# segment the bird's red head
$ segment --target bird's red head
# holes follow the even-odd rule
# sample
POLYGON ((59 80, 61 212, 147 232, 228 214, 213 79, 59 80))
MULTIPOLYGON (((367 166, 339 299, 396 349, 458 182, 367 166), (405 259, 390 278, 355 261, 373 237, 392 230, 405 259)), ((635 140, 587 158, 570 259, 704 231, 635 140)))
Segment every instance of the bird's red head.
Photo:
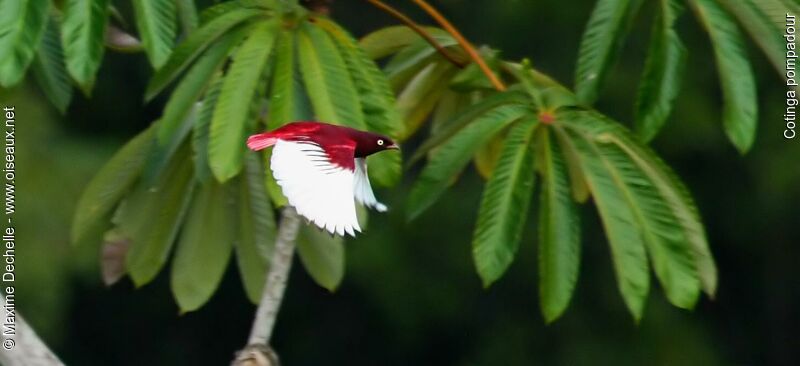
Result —
POLYGON ((375 153, 387 150, 399 150, 399 146, 390 138, 386 136, 363 131, 352 130, 353 132, 352 137, 357 143, 355 153, 355 157, 365 157, 375 153))

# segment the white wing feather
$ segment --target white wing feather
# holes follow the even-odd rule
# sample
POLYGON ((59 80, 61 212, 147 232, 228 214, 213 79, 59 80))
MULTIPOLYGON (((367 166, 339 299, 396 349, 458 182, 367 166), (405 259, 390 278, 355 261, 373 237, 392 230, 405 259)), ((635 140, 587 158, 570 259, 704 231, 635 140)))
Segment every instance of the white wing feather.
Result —
POLYGON ((278 140, 274 147, 271 160, 271 169, 275 178, 289 202, 298 212, 316 225, 332 234, 356 236, 354 231, 362 231, 357 220, 354 198, 354 172, 331 164, 324 150, 312 142, 278 140))
POLYGON ((372 190, 368 175, 366 159, 362 158, 355 158, 355 166, 353 192, 355 199, 366 207, 373 208, 379 212, 384 212, 388 210, 387 206, 377 201, 377 200, 372 190))

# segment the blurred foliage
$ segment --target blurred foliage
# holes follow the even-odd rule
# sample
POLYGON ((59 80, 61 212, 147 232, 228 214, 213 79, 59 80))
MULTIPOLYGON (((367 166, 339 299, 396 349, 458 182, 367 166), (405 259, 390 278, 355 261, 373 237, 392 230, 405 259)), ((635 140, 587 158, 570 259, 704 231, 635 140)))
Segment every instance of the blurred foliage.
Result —
MULTIPOLYGON (((785 325, 797 322, 798 293, 792 291, 798 234, 791 230, 792 219, 800 216, 796 206, 800 176, 792 167, 800 151, 780 138, 781 122, 767 123, 781 114, 782 91, 765 58, 749 57, 761 82, 761 127, 752 153, 740 159, 715 126, 719 103, 713 83, 712 55, 695 23, 677 22, 693 63, 674 106, 674 118, 655 140, 655 148, 678 171, 696 195, 723 278, 715 302, 701 301, 694 314, 670 308, 658 295, 646 304, 644 321, 637 327, 628 324, 607 261, 592 259, 612 255, 601 242, 601 223, 581 208, 582 246, 581 276, 569 313, 549 328, 531 315, 539 301, 532 283, 537 267, 535 246, 522 246, 503 281, 484 292, 474 274, 467 245, 475 218, 461 213, 478 211, 480 178, 470 170, 411 226, 404 225, 402 203, 410 188, 403 186, 396 192, 381 192, 396 209, 391 215, 371 217, 370 234, 346 244, 348 274, 334 297, 315 286, 299 267, 293 273, 275 342, 284 360, 297 364, 421 364, 728 364, 732 363, 793 364, 798 358, 794 332, 785 325)), ((70 364, 217 364, 230 361, 230 350, 240 347, 252 314, 235 271, 227 270, 218 294, 201 310, 178 318, 169 293, 168 272, 134 293, 126 280, 109 290, 100 288, 91 246, 68 249, 67 227, 78 192, 117 142, 106 137, 125 135, 158 117, 161 100, 144 110, 136 102, 144 90, 143 75, 122 89, 114 85, 129 79, 130 61, 110 55, 96 82, 95 103, 75 97, 66 126, 60 126, 26 84, 0 94, 1 100, 27 112, 28 131, 20 121, 20 153, 20 169, 30 169, 33 180, 20 182, 21 203, 20 220, 32 226, 20 229, 19 242, 36 243, 18 255, 37 265, 20 266, 30 284, 20 283, 20 309, 70 364), (59 185, 48 184, 57 176, 59 185), (67 274, 88 273, 86 277, 67 274)), ((568 80, 580 35, 574 30, 590 16, 587 5, 568 11, 552 2, 492 2, 492 6, 464 6, 464 2, 446 1, 441 4, 472 40, 488 42, 510 56, 530 55, 539 70, 547 70, 559 80, 568 80), (519 27, 526 24, 549 30, 519 37, 519 27)), ((635 121, 631 107, 642 59, 640 54, 649 32, 632 26, 630 46, 621 49, 618 66, 610 66, 607 84, 597 106, 621 121, 635 121)), ((337 19, 359 34, 388 21, 381 17, 364 17, 362 6, 339 1, 332 11, 337 19)), ((535 211, 524 222, 522 236, 535 239, 541 218, 535 211)), ((412 137, 405 146, 420 146, 422 138, 412 137)))

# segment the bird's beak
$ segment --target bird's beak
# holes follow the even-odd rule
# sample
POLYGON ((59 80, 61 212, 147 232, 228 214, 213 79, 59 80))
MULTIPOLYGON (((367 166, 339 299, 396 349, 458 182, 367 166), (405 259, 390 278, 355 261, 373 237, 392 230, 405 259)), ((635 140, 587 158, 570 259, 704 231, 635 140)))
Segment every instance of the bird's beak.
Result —
POLYGON ((399 150, 400 150, 400 149, 399 145, 395 144, 388 145, 386 149, 399 150))

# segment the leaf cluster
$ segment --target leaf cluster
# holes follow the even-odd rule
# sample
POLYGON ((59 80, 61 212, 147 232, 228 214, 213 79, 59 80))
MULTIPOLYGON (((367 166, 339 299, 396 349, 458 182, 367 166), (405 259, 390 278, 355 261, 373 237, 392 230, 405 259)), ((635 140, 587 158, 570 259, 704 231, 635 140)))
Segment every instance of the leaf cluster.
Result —
MULTIPOLYGON (((276 236, 275 208, 286 203, 268 171, 269 154, 248 152, 244 142, 248 135, 292 121, 315 119, 398 137, 403 127, 394 110, 394 97, 379 69, 357 45, 357 41, 332 20, 311 14, 299 7, 282 7, 268 1, 243 0, 221 3, 201 12, 198 27, 173 49, 149 82, 145 97, 149 100, 172 87, 162 117, 120 150, 92 181, 79 202, 73 228, 73 242, 97 242, 105 232, 106 245, 126 242, 127 250, 104 260, 104 267, 124 260, 123 270, 139 287, 154 279, 173 254, 171 276, 172 290, 182 311, 192 311, 203 305, 215 291, 231 255, 235 254, 245 289, 251 301, 258 302, 276 236)), ((298 242, 299 256, 316 282, 333 291, 343 276, 344 254, 342 241, 305 228, 298 242)), ((376 183, 388 185, 398 180, 402 164, 396 154, 386 155, 369 172, 376 183)))

